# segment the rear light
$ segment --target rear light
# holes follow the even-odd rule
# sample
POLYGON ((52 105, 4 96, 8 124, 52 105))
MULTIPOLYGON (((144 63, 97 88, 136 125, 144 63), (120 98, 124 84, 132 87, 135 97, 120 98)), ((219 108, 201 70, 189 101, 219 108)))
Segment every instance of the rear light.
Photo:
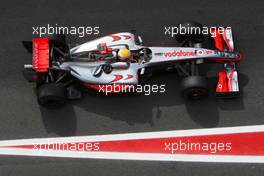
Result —
POLYGON ((49 39, 47 38, 34 38, 33 41, 32 48, 33 46, 32 63, 32 68, 37 72, 48 72, 49 64, 49 39))

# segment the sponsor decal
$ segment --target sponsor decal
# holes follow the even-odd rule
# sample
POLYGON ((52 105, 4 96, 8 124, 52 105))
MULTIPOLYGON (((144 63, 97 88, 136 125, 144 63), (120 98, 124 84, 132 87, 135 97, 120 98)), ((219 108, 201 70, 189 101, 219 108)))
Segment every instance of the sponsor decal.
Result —
POLYGON ((127 74, 127 78, 126 76, 125 80, 129 80, 129 79, 133 78, 133 75, 129 74, 127 74))
POLYGON ((207 55, 213 54, 215 52, 212 50, 206 50, 198 49, 200 50, 196 50, 195 52, 198 56, 207 55))
POLYGON ((207 55, 212 54, 215 52, 211 50, 206 50, 205 52, 207 55))
POLYGON ((165 52, 162 54, 166 57, 174 57, 189 56, 194 56, 195 54, 195 52, 193 51, 181 51, 183 50, 178 51, 174 50, 176 51, 169 52, 165 52))
POLYGON ((112 39, 113 39, 112 42, 118 41, 121 40, 121 37, 117 35, 111 35, 112 39))
POLYGON ((122 80, 124 77, 124 81, 125 80, 128 80, 133 78, 134 76, 130 74, 127 74, 125 77, 125 79, 124 76, 122 75, 116 74, 118 75, 114 75, 115 77, 111 82, 111 83, 116 82, 122 80))
POLYGON ((209 55, 214 53, 214 51, 210 50, 206 50, 198 49, 200 50, 189 51, 185 51, 181 50, 177 51, 175 49, 175 51, 160 53, 155 53, 154 55, 160 56, 161 55, 165 56, 166 57, 175 57, 190 56, 196 56, 194 55, 200 56, 205 55, 209 55))
POLYGON ((129 40, 132 37, 128 35, 121 35, 121 36, 118 35, 111 35, 112 38, 113 39, 112 42, 118 41, 121 40, 122 38, 123 37, 124 40, 129 40), (122 37, 121 37, 122 36, 122 37))
POLYGON ((124 77, 121 75, 113 75, 116 77, 110 82, 116 82, 122 79, 124 77))
POLYGON ((125 40, 129 40, 131 37, 128 35, 121 35, 126 38, 125 39, 125 40))
POLYGON ((205 54, 204 53, 204 51, 202 50, 197 50, 196 53, 198 56, 201 55, 205 54))

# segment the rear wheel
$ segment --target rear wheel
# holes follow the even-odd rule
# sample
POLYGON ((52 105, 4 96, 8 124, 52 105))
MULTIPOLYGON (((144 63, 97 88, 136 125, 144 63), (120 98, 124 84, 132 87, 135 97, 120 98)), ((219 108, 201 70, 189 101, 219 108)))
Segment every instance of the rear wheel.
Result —
POLYGON ((50 108, 61 106, 66 102, 67 91, 63 84, 59 83, 46 83, 48 84, 44 84, 38 87, 37 90, 38 103, 43 106, 50 108))
POLYGON ((182 89, 182 93, 185 98, 195 100, 201 99, 207 96, 209 92, 207 81, 205 77, 199 76, 190 76, 183 79, 181 85, 182 89))

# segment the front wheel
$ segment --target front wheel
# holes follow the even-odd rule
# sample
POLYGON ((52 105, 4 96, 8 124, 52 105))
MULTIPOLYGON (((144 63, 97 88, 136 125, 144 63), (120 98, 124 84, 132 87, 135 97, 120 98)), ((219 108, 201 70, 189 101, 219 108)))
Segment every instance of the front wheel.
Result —
POLYGON ((184 97, 185 98, 195 100, 201 99, 205 97, 209 94, 209 91, 207 81, 205 77, 199 76, 190 76, 183 79, 181 85, 182 89, 182 93, 184 97))
POLYGON ((44 84, 38 87, 37 90, 38 103, 43 106, 50 108, 55 108, 61 106, 65 104, 67 95, 67 91, 63 84, 59 83, 46 83, 48 84, 44 84))

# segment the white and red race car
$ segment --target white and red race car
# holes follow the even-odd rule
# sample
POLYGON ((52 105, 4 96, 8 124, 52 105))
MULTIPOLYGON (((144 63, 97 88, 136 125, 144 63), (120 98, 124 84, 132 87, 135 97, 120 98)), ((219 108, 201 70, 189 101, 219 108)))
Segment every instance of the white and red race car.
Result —
MULTIPOLYGON (((149 74, 151 72, 157 68, 171 68, 176 69, 179 74, 183 78, 181 83, 182 93, 186 98, 195 99, 200 99, 209 93, 206 77, 199 75, 198 65, 204 63, 219 63, 223 65, 223 71, 219 72, 219 80, 215 90, 218 97, 227 97, 239 94, 238 78, 236 68, 236 64, 241 58, 241 54, 234 51, 234 44, 231 29, 225 28, 223 35, 214 30, 214 36, 212 39, 214 47, 210 49, 203 47, 203 41, 205 37, 201 35, 183 35, 179 37, 181 43, 181 47, 165 47, 147 46, 143 45, 141 37, 135 33, 123 32, 110 35, 96 39, 69 49, 64 37, 60 35, 43 38, 34 38, 27 49, 32 51, 32 64, 28 65, 24 65, 24 76, 30 81, 36 82, 37 88, 37 95, 39 104, 50 107, 64 104, 67 99, 76 98, 80 97, 79 85, 83 85, 89 89, 108 91, 114 90, 114 86, 119 88, 120 92, 125 89, 142 83, 149 74), (132 59, 126 62, 118 60, 116 53, 122 48, 126 48, 130 50, 132 54, 132 59)), ((28 46, 26 41, 23 46, 28 46)))

